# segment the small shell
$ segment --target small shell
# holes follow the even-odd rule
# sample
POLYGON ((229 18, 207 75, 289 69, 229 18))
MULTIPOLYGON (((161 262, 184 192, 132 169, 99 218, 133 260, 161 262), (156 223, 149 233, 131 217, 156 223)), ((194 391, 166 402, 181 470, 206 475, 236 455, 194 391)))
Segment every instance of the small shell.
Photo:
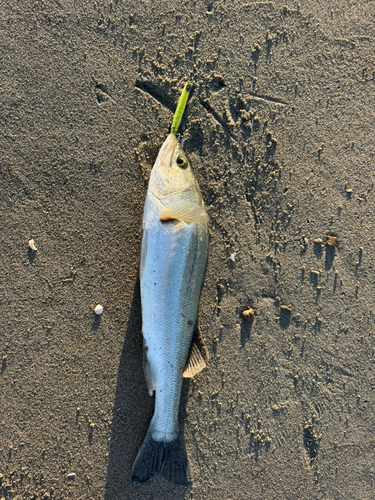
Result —
POLYGON ((35 242, 32 238, 31 240, 29 240, 28 244, 31 250, 36 251, 37 251, 37 246, 36 248, 35 242))
POLYGON ((103 306, 99 304, 95 307, 94 311, 97 315, 101 315, 103 311, 103 306))
POLYGON ((68 473, 66 477, 67 480, 70 481, 74 481, 76 478, 76 473, 72 472, 70 473, 68 473))
POLYGON ((231 253, 229 259, 234 262, 235 262, 235 260, 237 253, 231 253))

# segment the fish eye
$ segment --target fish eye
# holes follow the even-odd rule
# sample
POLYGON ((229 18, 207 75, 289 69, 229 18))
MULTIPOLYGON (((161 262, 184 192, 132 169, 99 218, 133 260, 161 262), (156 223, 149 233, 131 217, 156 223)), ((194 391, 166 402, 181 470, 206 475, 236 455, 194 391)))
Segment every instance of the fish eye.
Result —
POLYGON ((181 168, 187 167, 186 166, 186 159, 180 156, 178 156, 176 161, 178 166, 181 168))

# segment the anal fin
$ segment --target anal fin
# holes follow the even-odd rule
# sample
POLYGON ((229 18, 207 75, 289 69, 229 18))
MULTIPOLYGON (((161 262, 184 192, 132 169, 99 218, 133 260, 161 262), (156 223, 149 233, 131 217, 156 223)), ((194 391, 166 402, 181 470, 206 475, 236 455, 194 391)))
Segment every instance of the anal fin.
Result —
POLYGON ((190 378, 194 377, 197 373, 201 372, 206 366, 206 363, 201 354, 198 347, 195 342, 193 342, 191 348, 188 359, 186 363, 183 375, 184 378, 190 378))
POLYGON ((148 360, 147 356, 147 352, 148 348, 144 342, 143 359, 143 367, 146 380, 148 389, 149 395, 152 396, 154 390, 156 390, 156 382, 155 375, 153 371, 150 363, 148 360))

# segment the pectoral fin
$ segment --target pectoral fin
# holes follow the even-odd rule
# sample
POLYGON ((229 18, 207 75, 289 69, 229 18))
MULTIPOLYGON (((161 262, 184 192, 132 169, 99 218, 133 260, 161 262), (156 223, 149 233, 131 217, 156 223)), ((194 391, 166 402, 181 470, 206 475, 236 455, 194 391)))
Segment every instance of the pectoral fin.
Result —
POLYGON ((191 378, 201 371, 206 367, 206 363, 203 358, 200 352, 198 347, 195 342, 193 342, 185 368, 183 375, 184 378, 191 378))
POLYGON ((171 203, 163 208, 160 214, 160 220, 164 221, 173 219, 182 220, 186 222, 199 223, 207 223, 209 218, 204 208, 194 203, 189 202, 185 201, 180 201, 171 203))

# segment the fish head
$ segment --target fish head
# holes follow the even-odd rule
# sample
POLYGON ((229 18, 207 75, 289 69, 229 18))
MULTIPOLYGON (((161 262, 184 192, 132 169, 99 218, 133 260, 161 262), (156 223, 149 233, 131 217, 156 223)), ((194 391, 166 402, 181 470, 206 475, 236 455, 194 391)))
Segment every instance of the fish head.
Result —
POLYGON ((150 180, 150 188, 157 197, 162 197, 181 192, 191 188, 197 188, 197 183, 189 162, 181 145, 174 134, 169 134, 161 148, 152 170, 150 180))

